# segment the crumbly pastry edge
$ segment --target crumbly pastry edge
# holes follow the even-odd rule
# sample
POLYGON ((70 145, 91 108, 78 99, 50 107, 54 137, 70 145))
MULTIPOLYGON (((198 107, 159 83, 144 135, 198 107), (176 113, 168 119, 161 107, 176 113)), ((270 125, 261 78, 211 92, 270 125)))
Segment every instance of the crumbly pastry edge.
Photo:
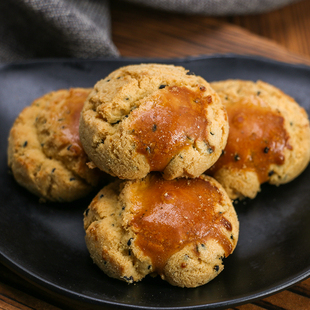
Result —
MULTIPOLYGON (((109 276, 130 283, 140 281, 147 275, 153 273, 151 260, 142 253, 134 244, 135 235, 125 220, 131 217, 127 214, 123 216, 124 209, 130 208, 130 204, 126 205, 124 200, 129 199, 128 190, 132 184, 138 184, 142 180, 126 181, 119 180, 111 184, 101 190, 84 213, 84 217, 85 241, 91 257, 96 265, 109 276), (114 228, 109 230, 107 224, 114 228)), ((207 283, 215 277, 223 270, 224 266, 222 261, 225 256, 223 248, 214 240, 210 239, 204 245, 190 244, 185 247, 179 252, 173 254, 167 262, 162 278, 173 285, 183 287, 196 287, 207 283), (176 263, 179 267, 182 264, 186 264, 187 268, 176 268, 176 263), (197 261, 197 254, 193 254, 196 251, 201 252, 200 257, 197 261), (215 254, 210 253, 207 249, 216 252, 215 254), (198 274, 194 270, 199 270, 198 274)), ((231 201, 219 183, 211 177, 203 176, 208 180, 217 185, 226 197, 225 202, 227 209, 228 218, 232 223, 233 228, 230 238, 234 250, 238 242, 239 226, 237 215, 231 201)))
MULTIPOLYGON (((128 74, 129 68, 138 68, 143 71, 142 67, 155 66, 156 69, 163 68, 167 65, 141 64, 143 65, 126 66, 114 71, 104 79, 99 81, 95 86, 87 101, 81 114, 80 123, 80 136, 82 144, 86 152, 95 165, 100 169, 112 175, 124 179, 138 179, 146 176, 150 171, 150 167, 147 160, 144 155, 135 153, 133 148, 135 144, 134 140, 128 133, 126 122, 130 117, 130 111, 122 118, 115 123, 111 124, 107 121, 101 119, 100 111, 106 109, 101 102, 106 94, 105 88, 100 95, 100 87, 114 79, 119 79, 124 75, 128 74)), ((165 179, 171 179, 179 177, 196 177, 201 174, 215 162, 220 155, 222 150, 226 144, 228 135, 228 124, 226 110, 222 105, 220 99, 217 94, 210 86, 210 84, 200 77, 186 74, 187 70, 182 67, 176 67, 168 65, 169 71, 172 67, 179 75, 181 71, 184 76, 178 80, 177 84, 183 85, 190 81, 196 85, 201 84, 206 87, 207 91, 213 98, 215 108, 208 108, 215 115, 210 122, 210 126, 216 127, 215 121, 221 124, 217 134, 222 136, 216 140, 215 144, 217 144, 213 154, 207 154, 207 150, 200 146, 192 151, 189 147, 181 156, 176 155, 171 161, 163 172, 165 179)), ((169 77, 164 77, 162 73, 158 78, 158 87, 164 83, 168 84, 169 77)), ((119 96, 126 99, 130 97, 122 93, 123 89, 120 90, 121 95, 115 95, 119 103, 119 96)), ((140 82, 139 88, 144 83, 142 79, 140 82)), ((131 110, 126 106, 123 110, 131 110)), ((172 79, 177 80, 173 74, 172 79)), ((138 101, 143 102, 142 97, 138 101)), ((129 81, 135 85, 136 82, 129 81)), ((115 103, 109 105, 113 105, 115 110, 115 103)))
MULTIPOLYGON (((218 92, 225 106, 229 99, 225 100, 225 96, 229 96, 229 90, 226 89, 227 85, 234 93, 236 97, 239 91, 248 93, 246 95, 256 95, 263 99, 273 111, 279 110, 284 119, 284 126, 290 137, 288 142, 292 145, 293 150, 285 149, 285 161, 284 165, 270 165, 270 171, 274 171, 268 182, 277 186, 290 182, 302 173, 309 164, 310 156, 310 129, 308 116, 304 108, 297 103, 294 99, 275 86, 260 80, 256 81, 242 80, 230 80, 211 82, 211 86, 218 92), (281 99, 278 103, 273 100, 276 98, 281 99), (269 98, 272 98, 272 103, 267 102, 269 98)), ((242 199, 246 197, 253 199, 261 189, 256 173, 252 171, 244 172, 236 171, 232 171, 228 168, 224 168, 223 170, 218 172, 215 176, 229 194, 231 199, 242 199), (240 176, 244 180, 238 180, 240 176)))
POLYGON ((67 94, 68 90, 59 90, 48 93, 37 99, 29 106, 25 107, 16 118, 10 131, 8 139, 7 160, 8 165, 15 179, 19 184, 38 197, 43 201, 68 202, 81 198, 90 192, 94 187, 86 182, 81 178, 67 169, 60 161, 46 156, 43 152, 36 132, 35 123, 37 115, 40 114, 41 108, 40 102, 46 100, 51 96, 59 94, 63 92, 67 94))

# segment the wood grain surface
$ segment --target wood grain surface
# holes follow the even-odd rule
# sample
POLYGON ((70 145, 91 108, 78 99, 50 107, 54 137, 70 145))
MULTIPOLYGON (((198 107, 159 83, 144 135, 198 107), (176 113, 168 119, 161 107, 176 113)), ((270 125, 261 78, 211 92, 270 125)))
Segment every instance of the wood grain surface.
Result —
MULTIPOLYGON (((176 14, 153 10, 118 1, 111 1, 112 23, 112 38, 122 56, 135 57, 154 57, 167 58, 230 53, 246 55, 256 55, 291 63, 300 63, 310 65, 310 0, 304 0, 275 11, 258 15, 244 16, 211 17, 196 15, 176 14)), ((45 309, 49 310, 64 309, 84 309, 73 301, 67 300, 51 295, 18 276, 3 265, 0 265, 0 309, 12 310, 19 309, 45 309)), ((286 290, 261 300, 228 309, 230 310, 310 310, 310 277, 302 282, 286 290)), ((105 306, 102 310, 109 310, 105 306)))
POLYGON ((125 3, 113 2, 112 9, 112 38, 122 56, 135 57, 157 57, 166 58, 231 53, 247 55, 257 55, 285 62, 310 64, 310 1, 306 0, 267 14, 246 16, 224 17, 215 18, 198 15, 175 14, 162 11, 156 11, 138 6, 130 5, 125 3))

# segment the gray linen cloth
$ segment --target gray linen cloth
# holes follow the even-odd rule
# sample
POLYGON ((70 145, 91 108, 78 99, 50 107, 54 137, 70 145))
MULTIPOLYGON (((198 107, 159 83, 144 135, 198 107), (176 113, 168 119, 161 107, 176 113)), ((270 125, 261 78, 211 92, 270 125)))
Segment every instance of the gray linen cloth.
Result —
MULTIPOLYGON (((70 57, 81 58, 95 58, 107 56, 120 56, 111 38, 111 26, 109 6, 109 0, 0 0, 0 62, 11 62, 34 58, 70 57)), ((127 0, 125 1, 169 11, 219 16, 220 15, 247 14, 259 13, 281 7, 297 0, 127 0)), ((121 5, 121 1, 116 1, 121 5)))
POLYGON ((294 2, 296 2, 299 0, 126 0, 129 2, 140 4, 158 9, 161 9, 174 12, 185 13, 200 14, 216 16, 232 15, 251 14, 256 14, 265 12, 273 10, 294 2))

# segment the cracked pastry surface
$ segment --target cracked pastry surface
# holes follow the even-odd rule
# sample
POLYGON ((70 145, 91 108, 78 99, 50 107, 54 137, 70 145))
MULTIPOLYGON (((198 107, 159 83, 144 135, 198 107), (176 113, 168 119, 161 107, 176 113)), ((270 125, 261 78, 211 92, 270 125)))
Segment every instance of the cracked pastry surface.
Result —
POLYGON ((79 198, 90 192, 98 182, 99 176, 97 169, 93 170, 88 168, 86 164, 89 160, 80 143, 78 130, 79 124, 79 116, 85 100, 90 93, 90 89, 78 88, 74 88, 69 90, 60 90, 48 93, 37 99, 29 106, 23 109, 15 121, 12 127, 9 135, 8 154, 8 164, 17 182, 26 188, 31 192, 45 200, 56 201, 71 201, 79 198))
POLYGON ((123 179, 136 179, 144 177, 151 171, 161 171, 165 179, 172 179, 178 177, 197 177, 213 164, 218 158, 227 141, 228 131, 228 122, 226 112, 217 94, 203 78, 189 74, 184 68, 171 65, 147 64, 140 64, 123 67, 116 70, 95 85, 81 113, 80 126, 80 136, 83 147, 90 158, 97 167, 113 176, 123 179))
POLYGON ((304 108, 298 105, 295 100, 274 86, 262 81, 227 80, 211 83, 212 87, 217 91, 227 109, 230 127, 229 135, 226 147, 218 161, 206 173, 215 177, 224 187, 231 199, 247 197, 254 198, 260 190, 261 184, 266 182, 277 185, 289 182, 299 175, 308 165, 310 156, 310 132, 308 116, 304 108))
POLYGON ((219 183, 211 177, 202 175, 198 178, 166 180, 158 173, 152 173, 143 179, 125 181, 119 180, 103 188, 93 200, 88 208, 84 213, 84 227, 86 234, 85 238, 87 247, 93 260, 108 276, 131 283, 139 281, 149 274, 156 274, 173 285, 183 287, 197 287, 210 281, 220 273, 224 268, 222 260, 233 252, 238 241, 239 225, 236 213, 231 201, 219 183))

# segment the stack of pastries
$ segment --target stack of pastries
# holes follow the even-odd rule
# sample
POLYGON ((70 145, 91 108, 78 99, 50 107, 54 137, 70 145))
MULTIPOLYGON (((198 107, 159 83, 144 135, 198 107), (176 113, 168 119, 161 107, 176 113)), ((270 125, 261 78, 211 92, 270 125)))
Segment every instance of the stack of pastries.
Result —
POLYGON ((248 197, 254 199, 264 182, 278 185, 291 181, 305 169, 310 159, 310 129, 307 113, 293 99, 272 85, 259 81, 230 80, 210 83, 179 66, 156 64, 140 64, 119 68, 95 84, 92 89, 75 89, 54 91, 36 100, 19 114, 10 132, 8 151, 8 163, 17 182, 44 200, 59 201, 72 201, 86 195, 99 186, 101 180, 109 178, 109 183, 98 192, 84 212, 85 239, 91 258, 108 276, 132 283, 142 280, 147 274, 158 275, 171 284, 182 287, 195 287, 206 284, 223 270, 223 259, 233 252, 237 244, 239 232, 239 224, 232 200, 248 197))

